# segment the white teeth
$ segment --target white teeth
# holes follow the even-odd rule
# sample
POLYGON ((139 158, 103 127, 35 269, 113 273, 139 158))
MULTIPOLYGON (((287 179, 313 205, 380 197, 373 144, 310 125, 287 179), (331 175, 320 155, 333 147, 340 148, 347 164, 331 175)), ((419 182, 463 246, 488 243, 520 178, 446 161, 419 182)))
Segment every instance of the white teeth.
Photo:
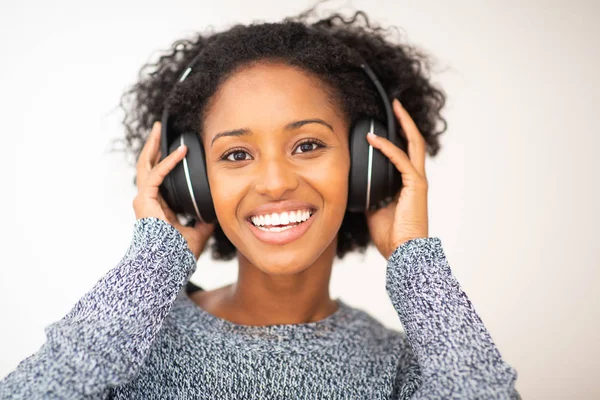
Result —
MULTIPOLYGON (((275 213, 257 216, 252 216, 251 220, 254 225, 259 227, 272 225, 275 228, 283 228, 283 230, 288 229, 298 223, 302 223, 310 218, 311 214, 310 210, 298 210, 289 212, 275 213), (281 227, 277 227, 277 225, 284 225, 281 227)), ((282 230, 272 230, 278 232, 282 230)))
POLYGON ((272 214, 271 215, 271 225, 280 225, 280 219, 278 214, 274 213, 272 214))
POLYGON ((288 213, 282 213, 279 220, 280 220, 280 225, 288 225, 289 223, 289 218, 288 213))

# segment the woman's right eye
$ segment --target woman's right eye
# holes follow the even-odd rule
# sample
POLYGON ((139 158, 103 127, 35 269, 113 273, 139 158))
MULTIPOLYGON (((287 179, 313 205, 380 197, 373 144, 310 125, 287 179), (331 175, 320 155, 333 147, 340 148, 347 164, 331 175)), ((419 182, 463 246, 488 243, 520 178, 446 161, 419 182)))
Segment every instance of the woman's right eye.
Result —
POLYGON ((234 150, 222 156, 222 159, 230 161, 243 161, 248 160, 250 159, 249 155, 246 151, 240 150, 234 150))

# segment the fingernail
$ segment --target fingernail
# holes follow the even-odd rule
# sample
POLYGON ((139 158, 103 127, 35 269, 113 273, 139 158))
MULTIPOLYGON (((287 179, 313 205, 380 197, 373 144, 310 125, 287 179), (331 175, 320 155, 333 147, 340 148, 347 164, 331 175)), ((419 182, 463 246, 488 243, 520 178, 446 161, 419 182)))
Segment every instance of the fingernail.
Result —
POLYGON ((177 148, 177 151, 182 152, 185 150, 185 146, 186 145, 182 144, 177 148))
POLYGON ((403 107, 400 101, 396 98, 394 98, 394 102, 397 104, 394 104, 398 107, 403 108, 403 107))
POLYGON ((378 136, 374 134, 375 133, 371 131, 369 131, 367 135, 372 138, 376 138, 378 136))

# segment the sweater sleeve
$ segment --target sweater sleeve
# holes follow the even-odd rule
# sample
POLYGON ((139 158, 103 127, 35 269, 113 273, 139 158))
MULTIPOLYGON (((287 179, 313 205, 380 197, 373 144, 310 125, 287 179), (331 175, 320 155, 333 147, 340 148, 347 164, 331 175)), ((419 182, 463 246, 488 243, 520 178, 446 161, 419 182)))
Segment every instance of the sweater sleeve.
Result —
POLYGON ((196 260, 185 239, 175 227, 157 218, 140 218, 135 222, 132 242, 122 260, 102 278, 75 305, 69 313, 60 320, 49 325, 45 329, 47 340, 37 352, 20 362, 17 368, 0 381, 0 399, 107 399, 111 387, 115 387, 131 381, 139 371, 154 339, 178 294, 196 268, 196 260))
POLYGON ((439 237, 411 239, 398 247, 389 259, 386 278, 386 290, 405 330, 407 339, 414 352, 418 366, 412 369, 399 365, 395 391, 400 399, 521 399, 514 386, 518 373, 503 360, 491 337, 467 296, 450 270, 439 237))

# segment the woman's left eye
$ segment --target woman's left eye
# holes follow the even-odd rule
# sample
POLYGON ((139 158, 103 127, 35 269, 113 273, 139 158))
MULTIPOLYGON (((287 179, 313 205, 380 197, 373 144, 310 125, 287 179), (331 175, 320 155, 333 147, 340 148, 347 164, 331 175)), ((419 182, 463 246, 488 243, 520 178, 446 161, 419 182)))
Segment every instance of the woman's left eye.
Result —
POLYGON ((294 154, 300 154, 310 152, 315 150, 320 147, 324 147, 325 146, 321 143, 314 141, 307 141, 302 143, 295 148, 294 154))

